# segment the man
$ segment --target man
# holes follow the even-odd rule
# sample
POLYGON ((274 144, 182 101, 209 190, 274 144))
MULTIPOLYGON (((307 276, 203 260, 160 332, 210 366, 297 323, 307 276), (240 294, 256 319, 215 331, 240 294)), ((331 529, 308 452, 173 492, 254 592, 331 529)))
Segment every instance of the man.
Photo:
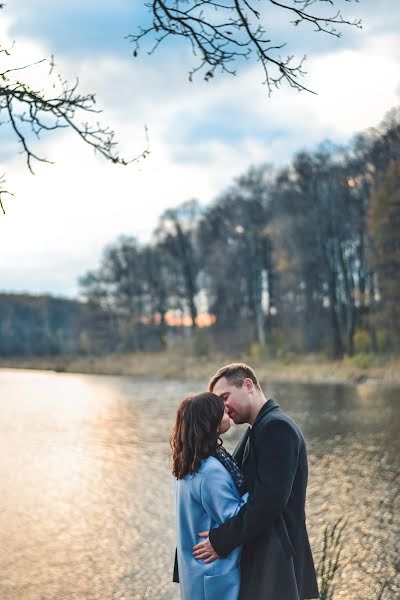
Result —
POLYGON ((210 380, 209 389, 223 399, 231 419, 237 424, 246 423, 250 426, 235 450, 234 457, 243 470, 249 488, 250 498, 247 504, 232 518, 219 527, 208 532, 200 532, 200 536, 208 538, 194 547, 193 554, 197 559, 211 562, 219 557, 224 558, 235 548, 242 545, 240 600, 301 600, 319 597, 314 565, 306 528, 305 505, 308 470, 305 441, 299 428, 280 408, 274 400, 266 400, 254 371, 246 364, 234 363, 221 368, 210 380))

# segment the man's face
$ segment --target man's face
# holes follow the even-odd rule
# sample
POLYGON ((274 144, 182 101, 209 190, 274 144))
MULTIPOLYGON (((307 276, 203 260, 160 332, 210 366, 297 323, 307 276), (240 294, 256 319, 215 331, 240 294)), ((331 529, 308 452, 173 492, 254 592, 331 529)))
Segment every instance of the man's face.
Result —
POLYGON ((221 397, 224 403, 229 416, 235 424, 240 424, 248 422, 250 407, 250 401, 248 392, 244 383, 242 387, 238 388, 228 382, 226 378, 221 378, 215 385, 212 392, 221 397))

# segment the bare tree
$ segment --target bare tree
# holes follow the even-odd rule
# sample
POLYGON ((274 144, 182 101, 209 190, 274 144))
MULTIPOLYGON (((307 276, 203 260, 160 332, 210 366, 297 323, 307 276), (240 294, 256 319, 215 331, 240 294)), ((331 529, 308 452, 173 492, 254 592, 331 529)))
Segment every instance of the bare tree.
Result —
POLYGON ((284 81, 295 89, 311 91, 301 83, 300 77, 304 75, 303 67, 304 57, 298 61, 291 55, 282 56, 281 51, 287 44, 273 42, 267 32, 265 22, 273 10, 278 14, 287 13, 294 27, 304 24, 310 24, 315 31, 338 37, 341 36, 340 26, 354 26, 361 29, 360 19, 348 20, 342 15, 341 11, 333 9, 338 0, 265 0, 261 2, 257 0, 149 0, 146 4, 152 21, 145 27, 140 27, 138 33, 127 36, 135 44, 134 56, 138 55, 141 42, 148 37, 154 42, 149 54, 153 53, 164 40, 173 37, 180 37, 190 42, 194 55, 198 57, 198 64, 190 71, 189 80, 198 71, 203 71, 205 80, 212 78, 217 70, 231 74, 236 74, 235 65, 238 59, 249 59, 255 57, 261 64, 264 80, 269 94, 284 81), (324 9, 327 3, 332 11, 324 9))
POLYGON ((197 230, 202 214, 202 208, 197 200, 193 199, 184 202, 178 206, 167 210, 161 215, 157 229, 154 233, 159 249, 169 256, 171 261, 174 261, 182 282, 183 302, 189 311, 192 323, 192 328, 195 329, 197 325, 198 308, 196 304, 196 296, 199 291, 198 278, 200 267, 200 260, 197 239, 197 230))
MULTIPOLYGON (((0 46, 0 56, 3 60, 0 69, 0 126, 7 126, 19 142, 21 153, 25 156, 28 168, 32 174, 34 161, 51 163, 47 158, 38 154, 33 145, 33 140, 38 140, 43 133, 63 128, 72 129, 78 137, 112 163, 125 165, 148 154, 149 150, 145 149, 139 156, 128 159, 122 157, 118 151, 114 131, 107 126, 99 123, 94 116, 102 111, 97 109, 95 95, 80 93, 78 80, 71 83, 59 76, 54 75, 54 61, 41 60, 16 66, 13 61, 13 46, 7 48, 0 46), (27 79, 40 64, 42 68, 48 67, 49 92, 32 86, 27 79)), ((0 178, 0 205, 4 212, 1 200, 3 195, 11 193, 4 188, 4 174, 0 178)), ((0 3, 0 10, 5 6, 0 3)))
POLYGON ((247 329, 255 334, 260 345, 265 347, 268 341, 270 309, 274 297, 273 280, 272 248, 267 230, 270 218, 270 199, 269 194, 273 173, 268 164, 251 168, 234 182, 207 210, 199 227, 200 251, 207 283, 207 291, 211 313, 216 317, 219 329, 233 329, 240 321, 248 325, 247 329))

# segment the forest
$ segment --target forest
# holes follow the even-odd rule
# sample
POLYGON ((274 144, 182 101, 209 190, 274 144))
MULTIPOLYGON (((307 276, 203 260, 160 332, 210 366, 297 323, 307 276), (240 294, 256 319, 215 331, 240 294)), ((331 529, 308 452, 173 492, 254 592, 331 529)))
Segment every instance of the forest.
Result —
POLYGON ((75 301, 42 296, 2 294, 0 298, 0 356, 40 356, 60 354, 100 354, 164 349, 174 340, 191 336, 199 353, 235 347, 239 350, 257 349, 272 356, 287 352, 298 354, 319 352, 336 359, 356 352, 398 354, 400 342, 400 108, 393 108, 380 125, 358 134, 349 143, 339 146, 326 141, 315 149, 298 152, 287 166, 279 169, 267 164, 255 165, 227 185, 223 192, 208 205, 195 198, 164 211, 149 241, 141 244, 134 236, 124 235, 105 249, 98 265, 80 278, 80 298, 75 301))

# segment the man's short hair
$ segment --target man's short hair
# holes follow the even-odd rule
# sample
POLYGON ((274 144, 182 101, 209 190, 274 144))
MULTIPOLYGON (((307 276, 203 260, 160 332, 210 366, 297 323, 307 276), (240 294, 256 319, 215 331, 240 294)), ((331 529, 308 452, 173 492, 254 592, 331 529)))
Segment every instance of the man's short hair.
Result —
POLYGON ((242 386, 245 379, 247 378, 251 379, 256 387, 261 391, 261 387, 257 377, 253 369, 248 365, 244 363, 232 363, 219 369, 214 376, 210 379, 208 387, 209 391, 212 392, 217 382, 222 378, 226 378, 229 383, 230 384, 238 388, 242 386))

